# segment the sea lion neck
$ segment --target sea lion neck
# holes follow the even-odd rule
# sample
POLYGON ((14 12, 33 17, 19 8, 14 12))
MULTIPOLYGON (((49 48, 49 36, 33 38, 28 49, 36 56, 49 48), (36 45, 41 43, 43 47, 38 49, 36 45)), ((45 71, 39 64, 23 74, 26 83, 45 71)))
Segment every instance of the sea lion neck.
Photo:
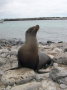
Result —
POLYGON ((28 50, 32 53, 34 53, 39 54, 37 53, 38 51, 38 45, 36 37, 30 36, 27 38, 26 39, 26 40, 24 44, 25 47, 29 49, 28 50))
POLYGON ((28 43, 30 44, 28 45, 33 44, 37 44, 37 40, 36 36, 39 29, 39 25, 35 25, 37 26, 30 27, 26 32, 25 35, 25 43, 29 44, 28 43))
POLYGON ((36 44, 37 44, 37 40, 35 35, 35 38, 34 36, 30 36, 25 38, 25 43, 29 44, 29 45, 33 44, 31 45, 36 44))

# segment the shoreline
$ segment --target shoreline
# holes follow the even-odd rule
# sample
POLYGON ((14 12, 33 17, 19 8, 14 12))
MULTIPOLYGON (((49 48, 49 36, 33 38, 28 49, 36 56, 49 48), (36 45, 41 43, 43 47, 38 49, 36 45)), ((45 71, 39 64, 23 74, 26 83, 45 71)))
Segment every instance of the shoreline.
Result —
MULTIPOLYGON (((0 42, 0 46, 4 44, 6 45, 7 44, 11 45, 9 44, 14 45, 18 45, 25 44, 23 43, 26 42, 21 39, 14 38, 8 39, 3 39, 5 38, 2 39, 1 37, 0 42)), ((46 45, 46 44, 59 43, 67 43, 67 42, 62 41, 62 40, 57 42, 55 41, 48 40, 46 41, 38 41, 38 44, 46 45)))
POLYGON ((35 18, 8 18, 2 19, 5 21, 24 21, 37 20, 67 20, 67 17, 39 17, 35 18))

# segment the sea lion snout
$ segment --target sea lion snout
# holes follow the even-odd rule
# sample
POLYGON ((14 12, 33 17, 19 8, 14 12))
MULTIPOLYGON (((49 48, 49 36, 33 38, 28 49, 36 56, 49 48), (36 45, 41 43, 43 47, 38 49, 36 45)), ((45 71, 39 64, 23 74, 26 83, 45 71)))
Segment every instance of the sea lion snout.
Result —
POLYGON ((35 25, 37 26, 30 27, 26 32, 27 33, 29 33, 33 31, 38 31, 39 29, 39 25, 35 25))
POLYGON ((36 25, 36 29, 39 29, 39 25, 36 25))
POLYGON ((37 32, 39 29, 39 25, 35 25, 37 26, 30 27, 26 32, 26 36, 30 35, 35 36, 37 32))
POLYGON ((39 25, 35 25, 37 26, 34 26, 34 30, 38 31, 39 29, 39 25))

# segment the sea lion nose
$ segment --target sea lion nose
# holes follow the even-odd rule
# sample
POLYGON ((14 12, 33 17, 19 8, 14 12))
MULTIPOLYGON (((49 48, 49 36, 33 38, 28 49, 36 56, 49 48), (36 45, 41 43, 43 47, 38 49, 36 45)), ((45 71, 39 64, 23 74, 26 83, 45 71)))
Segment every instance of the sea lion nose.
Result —
POLYGON ((36 25, 36 28, 39 29, 39 25, 36 25))
POLYGON ((34 30, 39 30, 39 25, 36 25, 34 28, 34 30))

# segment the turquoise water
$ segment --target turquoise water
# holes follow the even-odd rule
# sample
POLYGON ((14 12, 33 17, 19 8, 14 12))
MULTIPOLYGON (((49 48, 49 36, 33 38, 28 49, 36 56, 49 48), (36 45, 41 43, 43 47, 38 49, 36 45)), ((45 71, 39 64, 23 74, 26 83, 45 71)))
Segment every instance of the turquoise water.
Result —
POLYGON ((11 39, 13 38, 22 39, 24 42, 25 38, 25 31, 30 27, 38 24, 39 26, 40 24, 40 29, 37 34, 37 37, 38 41, 42 42, 46 42, 47 40, 56 41, 63 41, 67 42, 66 38, 67 40, 67 20, 34 20, 32 21, 10 21, 2 23, 0 23, 0 38, 11 39))

